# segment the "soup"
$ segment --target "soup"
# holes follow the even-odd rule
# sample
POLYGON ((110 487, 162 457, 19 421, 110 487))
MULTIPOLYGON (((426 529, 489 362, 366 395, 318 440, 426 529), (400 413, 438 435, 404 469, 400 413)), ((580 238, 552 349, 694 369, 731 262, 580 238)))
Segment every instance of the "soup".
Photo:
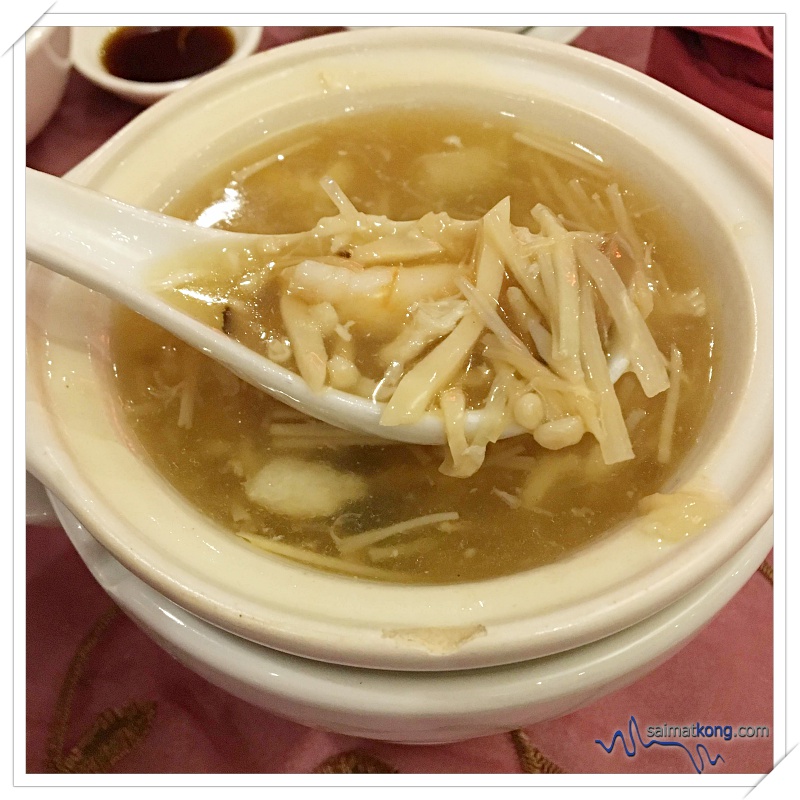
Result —
MULTIPOLYGON (((177 195, 166 211, 204 225, 283 236, 272 255, 247 253, 213 269, 200 264, 170 288, 173 302, 303 374, 300 340, 282 307, 288 296, 310 315, 327 362, 320 379, 390 403, 407 375, 451 337, 468 314, 477 314, 479 335, 428 400, 441 407, 448 429, 448 448, 408 446, 351 434, 304 417, 269 398, 149 323, 120 310, 112 341, 115 376, 128 423, 156 466, 181 494, 213 519, 257 547, 327 569, 377 580, 436 583, 478 580, 526 570, 563 558, 635 515, 660 506, 662 489, 696 439, 710 401, 713 364, 713 307, 705 296, 703 261, 664 210, 586 148, 530 130, 501 115, 478 117, 459 109, 406 108, 349 116, 267 141, 177 195), (336 276, 373 275, 352 265, 381 237, 353 238, 382 218, 395 221, 406 242, 435 241, 391 269, 445 272, 457 258, 455 278, 430 300, 437 320, 453 317, 419 345, 383 398, 389 364, 379 356, 412 329, 421 304, 384 314, 369 311, 369 297, 342 304, 304 297, 288 279, 271 279, 310 262, 336 276), (539 283, 532 287, 501 252, 501 288, 483 297, 480 272, 486 241, 505 232, 528 245, 539 283), (614 353, 619 317, 601 289, 613 279, 624 285, 623 312, 637 317, 636 347, 651 340, 649 359, 661 385, 648 387, 638 349, 614 353), (463 410, 493 406, 534 434, 496 441, 499 427, 470 442, 463 429, 463 410), (543 237, 576 243, 569 279, 539 250, 543 237), (348 235, 335 240, 318 234, 337 214, 355 219, 348 235), (555 298, 571 292, 576 319, 547 316, 555 298), (566 329, 578 330, 584 345, 571 355, 557 349, 566 329), (509 355, 508 343, 524 343, 527 357, 509 355), (497 234, 486 234, 488 218, 500 221, 497 234)), ((701 497, 682 494, 669 497, 663 535, 685 536, 711 512, 701 497)))

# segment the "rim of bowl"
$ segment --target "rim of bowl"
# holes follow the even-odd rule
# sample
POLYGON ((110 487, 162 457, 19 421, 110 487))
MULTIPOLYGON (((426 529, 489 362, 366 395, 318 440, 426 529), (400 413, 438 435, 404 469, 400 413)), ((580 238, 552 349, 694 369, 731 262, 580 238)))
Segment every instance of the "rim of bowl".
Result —
POLYGON ((247 641, 198 618, 178 606, 127 570, 88 532, 63 504, 51 496, 57 515, 73 545, 101 587, 156 640, 196 672, 232 694, 305 724, 319 724, 336 732, 390 740, 414 743, 438 743, 504 731, 520 725, 520 714, 530 724, 566 714, 638 679, 696 634, 750 579, 773 546, 773 518, 741 549, 700 584, 670 606, 631 627, 593 643, 545 658, 490 668, 437 673, 374 670, 317 662, 284 653, 247 641))
POLYGON ((203 73, 174 81, 162 82, 137 81, 121 78, 111 74, 103 65, 101 59, 102 45, 111 34, 125 26, 87 27, 77 26, 72 28, 70 55, 74 68, 92 82, 105 89, 129 97, 133 95, 155 99, 162 98, 219 69, 239 61, 257 51, 264 27, 235 26, 225 26, 233 33, 235 41, 234 51, 224 62, 203 73))
MULTIPOLYGON (((492 621, 491 636, 477 637, 453 653, 437 654, 388 643, 381 628, 355 628, 343 619, 300 619, 293 608, 269 609, 253 605, 184 570, 183 564, 164 563, 160 553, 148 548, 132 553, 125 526, 103 497, 91 497, 91 488, 72 470, 68 455, 53 442, 52 432, 29 431, 29 457, 33 474, 49 486, 120 561, 166 596, 222 628, 286 652, 338 663, 389 669, 445 670, 515 662, 581 645, 627 627, 658 611, 690 590, 754 535, 772 513, 771 440, 750 447, 752 487, 737 500, 738 517, 710 527, 701 536, 681 546, 681 564, 671 556, 630 582, 581 603, 538 616, 492 621)), ((455 46, 469 50, 480 44, 509 54, 547 58, 571 69, 588 68, 610 82, 609 90, 632 91, 650 108, 666 109, 685 124, 699 125, 697 133, 707 147, 719 147, 760 184, 766 179, 754 165, 752 154, 717 115, 647 77, 602 58, 558 44, 482 31, 437 29, 434 39, 422 29, 421 40, 440 48, 455 46)), ((97 183, 114 171, 115 161, 156 129, 164 117, 230 86, 258 69, 284 70, 313 56, 357 52, 366 45, 398 46, 409 42, 407 31, 376 30, 334 34, 272 50, 242 64, 200 78, 191 89, 167 99, 154 113, 144 112, 69 175, 79 182, 97 183)), ((483 591, 490 584, 514 585, 543 575, 544 569, 507 578, 445 587, 400 587, 369 584, 362 600, 376 593, 397 599, 423 595, 422 605, 437 597, 460 598, 467 619, 474 611, 476 585, 483 591)), ((283 574, 289 580, 343 586, 328 575, 285 562, 273 562, 269 568, 271 575, 283 574)), ((34 406, 31 417, 47 431, 48 417, 34 406)), ((759 346, 770 352, 769 332, 761 333, 759 346)), ((746 387, 752 405, 755 391, 751 380, 746 387)), ((771 361, 760 366, 771 378, 771 361)), ((759 410, 768 409, 762 398, 759 410)))

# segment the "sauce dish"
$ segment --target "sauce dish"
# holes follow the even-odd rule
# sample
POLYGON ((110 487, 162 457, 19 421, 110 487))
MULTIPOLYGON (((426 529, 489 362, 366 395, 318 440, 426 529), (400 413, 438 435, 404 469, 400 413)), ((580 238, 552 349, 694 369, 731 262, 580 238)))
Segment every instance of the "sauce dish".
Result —
MULTIPOLYGON (((104 53, 108 40, 122 29, 116 27, 83 26, 73 28, 70 55, 73 64, 78 72, 102 88, 115 94, 124 99, 140 105, 149 105, 186 86, 200 74, 174 80, 162 81, 124 78, 112 73, 105 62, 104 53)), ((238 61, 256 52, 260 43, 262 27, 229 27, 232 38, 232 51, 218 66, 238 61)))

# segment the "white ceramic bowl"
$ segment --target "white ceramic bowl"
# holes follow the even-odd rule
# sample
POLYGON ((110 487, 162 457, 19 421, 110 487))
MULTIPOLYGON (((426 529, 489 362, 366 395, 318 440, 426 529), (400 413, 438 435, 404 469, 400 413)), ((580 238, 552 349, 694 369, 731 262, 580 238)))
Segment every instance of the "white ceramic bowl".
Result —
POLYGON ((31 142, 44 128, 56 112, 63 97, 71 68, 69 56, 70 40, 70 27, 39 26, 31 28, 26 34, 25 40, 26 60, 26 141, 31 142))
MULTIPOLYGON (((124 79, 111 74, 103 64, 102 57, 104 43, 119 27, 95 27, 72 27, 72 40, 70 55, 75 68, 84 76, 102 88, 132 102, 142 105, 149 105, 176 91, 185 87, 199 76, 167 82, 145 82, 124 79)), ((238 61, 254 53, 259 45, 263 28, 259 27, 230 27, 235 42, 233 53, 220 67, 238 61)))
POLYGON ((365 738, 415 744, 445 743, 504 732, 565 715, 637 680, 663 662, 697 633, 734 595, 752 575, 772 547, 772 519, 726 563, 676 603, 640 623, 605 639, 564 653, 507 666, 442 673, 403 672, 345 667, 291 656, 236 637, 189 614, 129 572, 101 546, 57 500, 54 505, 70 539, 100 585, 137 624, 176 659, 211 682, 250 703, 310 727, 365 738))
POLYGON ((109 390, 106 333, 110 302, 32 265, 28 273, 28 453, 29 467, 124 566, 171 600, 217 626, 270 647, 309 658, 362 667, 410 670, 452 670, 521 662, 597 641, 659 612, 702 583, 744 547, 772 514, 772 295, 770 170, 741 141, 733 124, 650 79, 595 56, 550 42, 466 29, 352 31, 282 47, 211 74, 141 115, 72 173, 70 178, 137 204, 159 207, 175 187, 191 183, 219 159, 219 152, 232 153, 269 129, 273 132, 329 115, 409 97, 433 102, 452 97, 506 107, 555 128, 567 126, 581 139, 588 131, 599 149, 670 206, 691 235, 702 241, 714 266, 713 284, 725 294, 716 339, 720 352, 715 403, 696 445, 675 481, 703 478, 730 500, 731 510, 699 535, 679 544, 660 543, 631 524, 568 559, 525 574, 456 586, 390 586, 325 574, 256 552, 194 511, 140 458, 119 421, 109 390))

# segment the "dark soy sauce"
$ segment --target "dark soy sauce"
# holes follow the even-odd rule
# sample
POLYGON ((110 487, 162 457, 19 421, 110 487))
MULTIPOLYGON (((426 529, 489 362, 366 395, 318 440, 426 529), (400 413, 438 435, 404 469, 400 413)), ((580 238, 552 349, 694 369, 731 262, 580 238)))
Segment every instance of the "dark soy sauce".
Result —
POLYGON ((111 34, 103 44, 101 55, 103 66, 114 76, 129 80, 145 82, 166 82, 188 78, 210 70, 228 59, 234 53, 235 43, 232 31, 226 27, 123 27, 111 34))

